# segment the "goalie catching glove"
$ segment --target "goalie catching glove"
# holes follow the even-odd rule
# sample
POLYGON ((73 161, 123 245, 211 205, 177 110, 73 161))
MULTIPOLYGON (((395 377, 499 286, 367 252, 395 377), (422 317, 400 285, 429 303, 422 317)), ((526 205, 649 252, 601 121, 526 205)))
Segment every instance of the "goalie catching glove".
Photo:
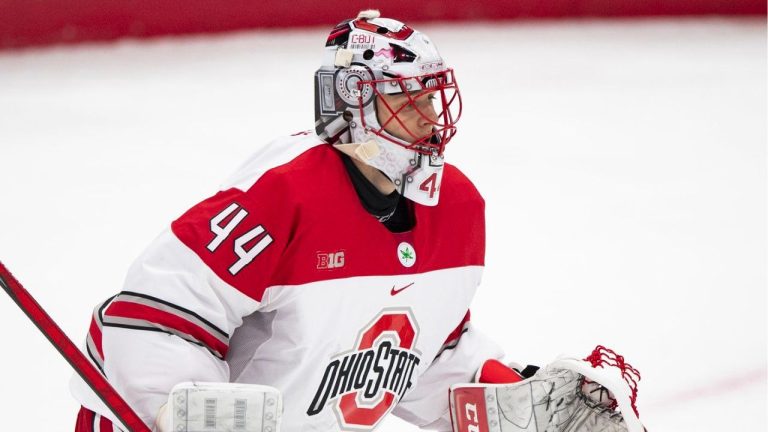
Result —
MULTIPOLYGON (((518 374, 508 367, 508 384, 462 384, 452 386, 450 392, 450 405, 454 432, 644 432, 645 428, 640 422, 635 405, 639 373, 611 350, 599 346, 584 361, 573 358, 560 358, 524 380, 526 373, 518 374)), ((489 375, 498 377, 503 365, 491 360, 479 373, 481 382, 486 370, 492 370, 489 375)))

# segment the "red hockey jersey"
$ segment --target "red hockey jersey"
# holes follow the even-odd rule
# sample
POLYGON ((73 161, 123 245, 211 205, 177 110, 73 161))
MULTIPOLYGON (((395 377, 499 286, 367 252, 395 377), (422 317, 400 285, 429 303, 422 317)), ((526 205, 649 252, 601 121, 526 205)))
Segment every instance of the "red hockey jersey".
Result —
MULTIPOLYGON (((275 140, 248 160, 217 194, 192 207, 155 240, 130 268, 123 291, 96 308, 86 344, 91 359, 150 426, 172 387, 182 381, 233 382, 267 384, 282 390, 284 401, 283 431, 373 430, 389 412, 419 426, 450 431, 447 394, 450 384, 470 381, 484 359, 501 357, 501 350, 470 326, 468 308, 481 278, 485 244, 483 200, 471 182, 456 167, 445 165, 439 205, 432 207, 414 205, 414 227, 406 233, 393 233, 363 208, 337 151, 311 133, 275 140)), ((86 407, 114 421, 114 417, 77 376, 71 383, 74 396, 86 407)))

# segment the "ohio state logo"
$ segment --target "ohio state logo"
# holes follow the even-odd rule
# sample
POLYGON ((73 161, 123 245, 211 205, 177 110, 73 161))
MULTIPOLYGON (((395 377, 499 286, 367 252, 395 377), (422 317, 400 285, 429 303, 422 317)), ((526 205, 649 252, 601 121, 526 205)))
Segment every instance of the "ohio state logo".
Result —
POLYGON ((419 330, 412 313, 409 309, 388 310, 381 312, 359 333, 353 350, 337 355, 328 363, 314 397, 307 411, 307 415, 313 416, 319 413, 330 403, 335 402, 333 406, 341 428, 345 430, 372 430, 379 422, 411 388, 413 375, 421 360, 419 352, 414 349, 419 330))

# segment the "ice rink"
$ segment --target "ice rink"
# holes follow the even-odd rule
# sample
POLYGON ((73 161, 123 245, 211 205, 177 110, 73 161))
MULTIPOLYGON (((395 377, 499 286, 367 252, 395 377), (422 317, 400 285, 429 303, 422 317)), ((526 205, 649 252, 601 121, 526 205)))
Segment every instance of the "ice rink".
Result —
MULTIPOLYGON (((473 307, 473 322, 504 345, 510 360, 543 365, 562 352, 585 355, 598 343, 618 350, 642 373, 638 406, 642 418, 651 432, 766 431, 766 20, 690 19, 678 20, 515 22, 501 25, 419 26, 437 42, 445 59, 454 66, 464 100, 464 115, 446 156, 473 180, 487 201, 488 243, 485 278, 473 307)), ((88 45, 0 53, 0 258, 79 345, 83 341, 93 305, 119 291, 129 263, 168 223, 201 198, 211 194, 240 162, 272 138, 313 127, 313 77, 329 27, 295 32, 255 32, 88 45)), ((7 297, 0 295, 3 342, 0 362, 2 430, 72 431, 77 407, 68 390, 70 368, 7 297)), ((416 430, 394 417, 385 421, 382 432, 416 430)))

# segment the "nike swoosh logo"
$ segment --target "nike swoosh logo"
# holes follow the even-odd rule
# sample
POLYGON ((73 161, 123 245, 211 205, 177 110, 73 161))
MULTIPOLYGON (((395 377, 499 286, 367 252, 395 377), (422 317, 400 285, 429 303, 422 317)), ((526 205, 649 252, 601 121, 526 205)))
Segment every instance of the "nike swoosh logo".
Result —
POLYGON ((395 286, 392 287, 391 292, 390 294, 393 296, 403 291, 413 285, 415 284, 413 283, 411 283, 397 290, 395 286))

